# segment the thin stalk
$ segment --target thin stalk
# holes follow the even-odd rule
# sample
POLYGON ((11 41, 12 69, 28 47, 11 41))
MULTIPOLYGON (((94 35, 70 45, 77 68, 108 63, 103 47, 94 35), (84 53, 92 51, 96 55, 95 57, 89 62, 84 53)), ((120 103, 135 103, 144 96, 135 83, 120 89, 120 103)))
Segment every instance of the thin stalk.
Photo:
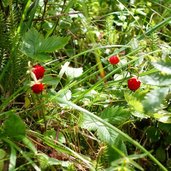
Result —
POLYGON ((75 104, 70 101, 67 101, 58 97, 55 97, 58 102, 61 103, 66 104, 71 107, 91 117, 97 121, 98 122, 100 122, 110 129, 111 129, 117 133, 122 137, 134 145, 147 155, 150 159, 160 167, 162 171, 167 171, 167 170, 155 157, 142 146, 136 141, 134 140, 129 136, 128 135, 117 128, 104 120, 94 114, 83 108, 75 104))
POLYGON ((29 10, 30 5, 32 2, 33 1, 29 0, 28 1, 26 5, 23 13, 21 18, 20 23, 17 30, 17 34, 19 34, 21 32, 24 20, 26 19, 28 8, 29 10))

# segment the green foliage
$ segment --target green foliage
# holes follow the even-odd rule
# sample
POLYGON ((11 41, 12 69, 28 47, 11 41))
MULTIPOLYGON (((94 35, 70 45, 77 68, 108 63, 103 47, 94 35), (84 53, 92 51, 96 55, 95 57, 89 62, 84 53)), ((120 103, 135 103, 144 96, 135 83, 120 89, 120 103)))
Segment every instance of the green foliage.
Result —
POLYGON ((10 113, 6 120, 5 119, 3 127, 4 131, 4 135, 9 136, 7 137, 13 138, 19 140, 23 138, 25 136, 26 132, 25 133, 26 129, 25 125, 21 118, 14 113, 10 113))
POLYGON ((0 169, 3 170, 5 162, 4 161, 4 160, 6 156, 6 152, 2 149, 0 149, 0 169))
POLYGON ((154 67, 163 73, 170 74, 171 74, 171 69, 170 64, 171 66, 171 60, 168 60, 164 61, 154 62, 152 63, 154 67))
POLYGON ((129 93, 125 93, 125 99, 130 107, 133 108, 131 109, 140 113, 143 113, 143 106, 141 102, 134 96, 132 95, 127 94, 129 93))
POLYGON ((106 127, 106 126, 99 122, 98 122, 89 116, 85 115, 87 114, 82 114, 81 118, 80 119, 79 124, 81 128, 88 129, 90 131, 96 131, 97 133, 98 138, 102 141, 104 142, 113 145, 111 144, 115 143, 115 141, 118 136, 118 134, 112 130, 107 128, 106 127))
POLYGON ((106 108, 100 115, 101 118, 110 123, 114 125, 121 125, 125 122, 128 121, 131 115, 130 116, 130 111, 127 109, 119 106, 115 106, 117 107, 106 108))
POLYGON ((169 24, 171 20, 170 14, 169 1, 133 1, 118 0, 114 1, 108 0, 104 1, 100 0, 70 0, 58 1, 52 0, 4 1, 0 2, 0 112, 0 171, 8 166, 9 170, 85 170, 150 170, 155 170, 159 169, 165 171, 170 169, 170 150, 171 136, 170 131, 171 116, 170 73, 171 75, 170 45, 171 37, 169 24), (41 80, 33 80, 31 65, 40 64, 46 68, 45 75, 41 80), (139 90, 133 91, 128 89, 127 80, 134 75, 142 82, 139 90), (44 85, 43 93, 37 95, 31 91, 30 86, 41 81, 44 85), (113 55, 118 55, 121 61, 116 65, 110 65, 108 58, 113 55))
POLYGON ((32 29, 25 33, 25 34, 23 38, 23 47, 22 49, 23 51, 27 56, 39 61, 48 61, 52 58, 50 56, 45 53, 51 53, 58 50, 62 48, 68 43, 69 39, 69 37, 62 37, 52 36, 47 38, 43 38, 43 37, 37 30, 33 29, 32 29))
POLYGON ((153 112, 161 108, 161 105, 164 100, 164 99, 168 93, 169 89, 170 88, 158 88, 151 90, 146 96, 144 102, 143 100, 143 104, 145 112, 153 112))
POLYGON ((161 73, 156 73, 154 74, 148 75, 141 77, 142 82, 149 85, 156 86, 160 86, 158 87, 165 86, 169 86, 171 85, 170 80, 170 75, 166 75, 161 73))

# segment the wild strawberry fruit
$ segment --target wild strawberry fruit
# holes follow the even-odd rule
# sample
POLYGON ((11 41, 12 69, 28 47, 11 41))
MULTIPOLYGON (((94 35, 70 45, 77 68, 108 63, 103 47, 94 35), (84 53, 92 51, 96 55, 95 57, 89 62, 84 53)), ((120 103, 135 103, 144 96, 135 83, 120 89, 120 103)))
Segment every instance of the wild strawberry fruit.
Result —
POLYGON ((35 84, 34 84, 31 88, 34 93, 37 94, 41 93, 44 89, 44 85, 41 83, 37 83, 35 84))
POLYGON ((140 86, 141 85, 141 81, 140 80, 139 81, 137 77, 133 77, 129 79, 128 82, 128 88, 133 91, 136 91, 140 86))
POLYGON ((117 65, 115 64, 119 63, 120 60, 118 56, 116 54, 115 56, 112 56, 109 58, 109 62, 113 65, 117 65))
POLYGON ((39 65, 34 65, 36 66, 33 66, 32 72, 34 73, 37 79, 39 79, 43 78, 45 70, 43 66, 39 65))

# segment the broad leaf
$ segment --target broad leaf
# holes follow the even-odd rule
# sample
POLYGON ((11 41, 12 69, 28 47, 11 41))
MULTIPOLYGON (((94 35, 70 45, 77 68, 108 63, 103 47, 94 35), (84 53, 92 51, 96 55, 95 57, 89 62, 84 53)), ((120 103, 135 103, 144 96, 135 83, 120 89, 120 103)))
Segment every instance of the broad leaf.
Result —
POLYGON ((23 43, 22 48, 23 54, 24 52, 27 56, 32 58, 36 60, 43 61, 47 61, 51 59, 51 57, 45 53, 50 53, 60 49, 64 47, 68 42, 70 38, 68 37, 61 37, 53 36, 46 38, 45 38, 35 29, 31 29, 27 32, 26 32, 23 38, 23 43))
POLYGON ((34 59, 42 62, 46 62, 50 60, 51 60, 51 56, 47 54, 43 53, 37 53, 37 54, 30 56, 34 59))
POLYGON ((68 43, 69 39, 69 37, 62 37, 52 36, 54 37, 49 37, 43 40, 40 46, 39 47, 38 51, 40 52, 38 53, 45 52, 53 52, 62 48, 68 43))
POLYGON ((150 85, 161 86, 171 85, 170 76, 171 75, 166 75, 158 74, 158 73, 156 74, 148 75, 141 77, 141 81, 146 84, 150 85))
POLYGON ((25 135, 26 128, 24 123, 21 118, 17 115, 13 113, 11 113, 8 117, 6 121, 4 123, 4 134, 11 138, 20 139, 22 139, 25 135))
POLYGON ((170 88, 157 88, 153 90, 152 90, 145 96, 145 100, 142 102, 144 107, 145 112, 151 112, 156 111, 161 108, 161 105, 164 99, 168 93, 169 89, 170 88))
POLYGON ((38 33, 38 31, 34 29, 30 29, 29 31, 25 33, 23 40, 23 45, 22 49, 27 56, 32 57, 36 54, 37 54, 39 47, 43 39, 42 35, 38 33))
POLYGON ((155 68, 162 72, 166 73, 167 74, 171 74, 171 61, 169 60, 168 59, 165 63, 165 61, 161 61, 152 63, 155 68))
POLYGON ((156 113, 155 115, 154 113, 154 118, 158 120, 160 122, 165 123, 169 124, 167 123, 171 124, 171 114, 170 113, 164 114, 156 113))

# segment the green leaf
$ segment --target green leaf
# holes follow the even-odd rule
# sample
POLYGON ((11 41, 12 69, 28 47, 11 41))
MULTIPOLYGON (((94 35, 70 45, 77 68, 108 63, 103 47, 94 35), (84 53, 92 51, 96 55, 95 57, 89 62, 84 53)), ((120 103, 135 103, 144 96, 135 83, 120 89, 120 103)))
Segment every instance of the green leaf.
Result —
POLYGON ((59 82, 60 81, 59 77, 54 77, 47 75, 45 75, 43 79, 43 82, 48 85, 50 85, 56 87, 56 86, 59 82))
POLYGON ((38 51, 40 52, 38 53, 43 52, 48 52, 50 53, 60 49, 64 47, 68 42, 70 38, 68 37, 63 37, 51 36, 53 37, 49 37, 45 39, 44 39, 39 47, 38 51))
POLYGON ((14 113, 13 113, 9 114, 9 115, 7 119, 4 123, 4 134, 10 137, 10 138, 21 139, 22 139, 25 135, 26 128, 24 123, 20 117, 14 113))
POLYGON ((118 136, 118 133, 117 133, 113 131, 109 128, 106 127, 106 126, 90 117, 90 116, 84 114, 83 113, 79 122, 80 127, 81 127, 88 130, 92 131, 96 131, 97 133, 98 138, 102 141, 104 142, 112 145, 115 141, 118 136))
POLYGON ((166 114, 155 113, 154 116, 154 118, 158 120, 160 122, 169 124, 168 123, 170 124, 171 122, 171 114, 170 113, 166 114))
POLYGON ((166 159, 167 155, 166 154, 166 150, 164 148, 160 147, 156 150, 156 156, 159 161, 164 162, 166 159))
POLYGON ((97 130, 97 128, 103 125, 102 123, 98 122, 89 116, 84 114, 82 114, 81 116, 80 114, 79 123, 79 124, 81 127, 90 131, 95 130, 97 130))
POLYGON ((69 161, 61 161, 54 158, 50 158, 50 157, 43 153, 39 153, 37 156, 40 166, 42 170, 48 170, 47 168, 50 166, 54 165, 58 165, 64 167, 64 168, 68 168, 73 165, 73 163, 69 161))
POLYGON ((5 160, 2 160, 5 158, 6 154, 6 152, 2 149, 0 149, 0 170, 3 170, 4 168, 4 164, 5 160))
POLYGON ((27 32, 26 32, 23 38, 23 43, 22 50, 27 56, 37 60, 43 61, 47 61, 51 59, 49 55, 45 54, 47 53, 50 53, 60 49, 64 47, 68 42, 70 38, 68 37, 62 37, 52 36, 45 39, 36 29, 31 29, 27 32))
POLYGON ((116 139, 118 138, 118 134, 110 129, 104 126, 101 126, 97 128, 97 135, 100 140, 106 143, 111 145, 115 143, 116 139))
POLYGON ((106 108, 101 114, 101 118, 112 124, 117 125, 118 125, 122 124, 128 120, 129 120, 130 114, 129 110, 119 106, 115 106, 117 107, 106 108))
POLYGON ((11 151, 9 163, 9 171, 14 171, 16 164, 16 158, 17 160, 16 152, 15 148, 13 146, 9 146, 11 147, 11 151))
POLYGON ((135 97, 134 96, 127 93, 124 94, 125 99, 130 107, 134 110, 138 112, 143 113, 143 106, 141 102, 135 97))
POLYGON ((152 126, 148 128, 146 132, 148 138, 153 142, 157 142, 160 138, 160 134, 159 129, 153 126, 152 126))
POLYGON ((23 40, 23 45, 22 49, 25 54, 30 57, 32 57, 36 54, 37 54, 39 47, 43 39, 43 36, 40 34, 39 33, 36 29, 30 29, 29 31, 25 33, 23 40))
POLYGON ((166 73, 167 74, 171 74, 171 60, 166 60, 168 61, 161 61, 152 63, 153 66, 160 71, 166 73))
POLYGON ((32 58, 39 61, 44 62, 50 61, 52 59, 50 55, 43 53, 37 53, 37 54, 30 56, 32 58))
POLYGON ((111 162, 116 160, 119 159, 119 158, 127 155, 127 151, 126 146, 123 141, 119 138, 117 138, 115 142, 111 147, 110 144, 107 148, 107 151, 108 161, 111 162))
POLYGON ((145 100, 143 100, 143 103, 142 101, 144 108, 145 112, 151 112, 156 111, 161 108, 161 105, 164 99, 168 93, 169 89, 170 88, 157 88, 152 90, 145 96, 145 100))
POLYGON ((171 85, 170 76, 171 75, 163 75, 160 73, 161 74, 157 73, 156 74, 148 75, 141 77, 141 81, 146 84, 150 85, 161 86, 171 85))
POLYGON ((33 141, 30 141, 27 137, 23 137, 22 142, 33 152, 35 153, 33 154, 37 154, 37 150, 35 146, 32 142, 33 141))

